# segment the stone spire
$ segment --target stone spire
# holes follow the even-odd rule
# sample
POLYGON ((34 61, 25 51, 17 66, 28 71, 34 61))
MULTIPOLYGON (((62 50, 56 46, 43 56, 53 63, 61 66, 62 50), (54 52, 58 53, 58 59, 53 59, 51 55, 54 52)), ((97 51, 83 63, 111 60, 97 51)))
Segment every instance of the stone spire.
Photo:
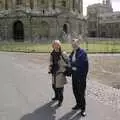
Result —
POLYGON ((106 5, 110 7, 112 7, 111 0, 106 0, 106 5))
POLYGON ((106 1, 104 0, 103 1, 104 6, 106 3, 106 1))

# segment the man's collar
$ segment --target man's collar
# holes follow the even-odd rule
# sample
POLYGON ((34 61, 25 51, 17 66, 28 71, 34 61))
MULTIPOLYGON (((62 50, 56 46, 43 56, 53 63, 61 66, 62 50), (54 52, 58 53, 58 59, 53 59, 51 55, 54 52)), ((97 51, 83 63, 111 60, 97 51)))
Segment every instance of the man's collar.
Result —
POLYGON ((80 49, 80 47, 75 50, 73 51, 78 52, 80 49))

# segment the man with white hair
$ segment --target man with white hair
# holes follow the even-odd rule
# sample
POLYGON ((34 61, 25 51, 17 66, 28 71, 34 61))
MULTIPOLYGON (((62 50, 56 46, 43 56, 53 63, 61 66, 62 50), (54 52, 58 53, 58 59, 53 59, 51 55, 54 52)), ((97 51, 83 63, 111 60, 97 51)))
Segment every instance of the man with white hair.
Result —
POLYGON ((82 109, 81 110, 81 114, 82 116, 86 116, 85 110, 86 108, 85 91, 86 89, 86 79, 88 71, 88 59, 87 54, 84 50, 79 47, 80 43, 80 40, 78 39, 73 39, 71 42, 73 50, 70 56, 70 61, 72 69, 72 83, 73 91, 76 101, 76 105, 71 109, 76 110, 82 109))

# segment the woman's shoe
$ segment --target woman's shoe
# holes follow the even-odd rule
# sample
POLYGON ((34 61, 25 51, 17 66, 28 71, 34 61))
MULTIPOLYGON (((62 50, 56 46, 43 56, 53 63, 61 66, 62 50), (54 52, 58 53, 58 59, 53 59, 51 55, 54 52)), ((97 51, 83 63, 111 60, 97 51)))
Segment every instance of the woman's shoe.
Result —
POLYGON ((58 99, 55 97, 51 99, 54 101, 56 101, 58 99))

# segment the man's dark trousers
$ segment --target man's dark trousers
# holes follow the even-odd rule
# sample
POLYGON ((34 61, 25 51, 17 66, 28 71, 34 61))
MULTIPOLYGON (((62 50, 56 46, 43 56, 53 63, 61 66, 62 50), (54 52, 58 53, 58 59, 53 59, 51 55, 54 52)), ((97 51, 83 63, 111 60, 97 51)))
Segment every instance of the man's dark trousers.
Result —
POLYGON ((82 75, 76 74, 76 71, 73 71, 72 74, 72 81, 73 93, 75 97, 77 105, 78 106, 80 107, 82 111, 85 111, 86 107, 85 93, 86 87, 86 76, 88 75, 82 75))

